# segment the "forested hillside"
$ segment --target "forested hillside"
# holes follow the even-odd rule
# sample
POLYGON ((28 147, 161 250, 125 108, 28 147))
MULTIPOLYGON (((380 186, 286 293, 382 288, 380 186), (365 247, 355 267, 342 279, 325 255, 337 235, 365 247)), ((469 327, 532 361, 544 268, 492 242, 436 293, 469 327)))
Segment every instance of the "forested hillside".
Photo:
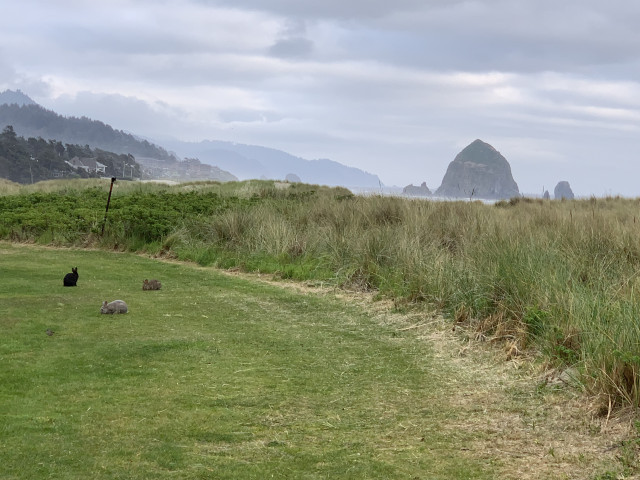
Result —
POLYGON ((52 139, 64 143, 86 145, 112 152, 169 161, 178 160, 175 156, 163 148, 112 127, 100 121, 92 120, 86 117, 65 117, 35 104, 26 105, 10 104, 0 104, 0 129, 11 125, 17 135, 36 138, 40 137, 47 140, 52 139))
POLYGON ((261 178, 283 179, 291 173, 305 183, 373 188, 378 188, 382 183, 376 175, 329 160, 307 160, 276 149, 252 145, 245 145, 223 141, 205 141, 197 143, 177 141, 166 141, 162 147, 121 130, 117 130, 105 123, 85 117, 66 117, 44 108, 20 91, 0 91, 0 129, 11 126, 18 136, 40 138, 66 144, 77 144, 121 154, 131 154, 142 167, 140 178, 150 179, 234 181, 238 179, 261 178))
POLYGON ((31 137, 26 139, 17 135, 12 126, 5 127, 0 135, 0 178, 5 178, 18 183, 32 183, 42 180, 57 178, 84 178, 104 176, 110 176, 130 178, 140 177, 140 168, 132 155, 124 154, 118 154, 99 149, 92 149, 88 145, 64 144, 60 141, 31 137))

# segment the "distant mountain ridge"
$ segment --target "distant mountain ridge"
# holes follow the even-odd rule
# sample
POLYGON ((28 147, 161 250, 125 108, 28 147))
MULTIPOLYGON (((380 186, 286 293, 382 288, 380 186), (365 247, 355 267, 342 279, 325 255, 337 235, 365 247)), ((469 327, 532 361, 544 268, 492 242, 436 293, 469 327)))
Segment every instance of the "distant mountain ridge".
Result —
POLYGON ((328 159, 309 160, 295 156, 283 151, 267 147, 216 140, 206 140, 198 143, 175 141, 167 141, 163 142, 170 150, 181 156, 187 156, 199 158, 202 162, 217 166, 233 173, 241 179, 258 178, 283 179, 289 174, 294 174, 306 183, 320 184, 334 186, 380 188, 381 182, 378 176, 354 167, 350 167, 328 159))
POLYGON ((153 165, 154 172, 160 172, 163 163, 172 170, 182 159, 195 160, 222 170, 225 176, 220 180, 262 178, 284 180, 288 174, 296 174, 303 182, 335 186, 377 188, 382 184, 377 175, 327 159, 307 160, 273 148, 222 141, 205 140, 199 143, 175 141, 151 142, 114 128, 102 122, 84 117, 64 117, 39 105, 22 92, 8 90, 0 94, 0 130, 10 124, 17 134, 24 137, 51 139, 64 143, 86 145, 117 153, 131 154, 148 165, 153 165))

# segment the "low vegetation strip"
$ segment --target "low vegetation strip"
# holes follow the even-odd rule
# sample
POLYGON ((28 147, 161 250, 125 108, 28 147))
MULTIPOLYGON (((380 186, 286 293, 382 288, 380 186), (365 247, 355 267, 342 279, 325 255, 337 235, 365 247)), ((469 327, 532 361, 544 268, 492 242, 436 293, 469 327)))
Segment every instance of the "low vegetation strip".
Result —
POLYGON ((104 235, 99 235, 104 212, 99 199, 106 200, 107 183, 76 182, 45 182, 0 196, 0 239, 59 245, 87 245, 110 249, 148 252, 220 267, 273 273, 285 278, 329 282, 344 287, 378 292, 381 297, 393 299, 400 308, 417 304, 430 304, 475 337, 503 345, 515 356, 532 349, 544 354, 551 366, 576 370, 584 387, 598 400, 601 415, 610 415, 615 408, 640 406, 640 303, 638 299, 640 256, 639 200, 611 198, 576 201, 551 201, 520 199, 488 205, 477 202, 434 202, 376 196, 359 198, 342 189, 264 181, 188 184, 170 186, 117 183, 104 235))

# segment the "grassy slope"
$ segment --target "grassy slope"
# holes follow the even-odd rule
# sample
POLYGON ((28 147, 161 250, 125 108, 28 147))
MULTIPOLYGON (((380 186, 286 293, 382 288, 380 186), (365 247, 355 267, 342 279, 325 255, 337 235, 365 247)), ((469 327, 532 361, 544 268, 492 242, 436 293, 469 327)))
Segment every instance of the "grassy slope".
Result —
POLYGON ((225 276, 208 269, 159 262, 127 254, 71 250, 51 250, 0 244, 0 363, 0 447, 2 451, 0 477, 7 478, 307 478, 493 478, 492 470, 500 463, 493 457, 473 459, 464 452, 475 434, 446 428, 447 422, 460 420, 459 413, 447 401, 457 388, 445 366, 435 363, 428 344, 378 324, 356 307, 334 300, 296 293, 225 276), (125 316, 105 316, 98 313, 102 300, 126 299, 131 311, 125 316), (78 288, 62 288, 62 276, 74 266, 79 266, 78 288), (140 284, 144 278, 161 278, 163 290, 143 293, 140 284))

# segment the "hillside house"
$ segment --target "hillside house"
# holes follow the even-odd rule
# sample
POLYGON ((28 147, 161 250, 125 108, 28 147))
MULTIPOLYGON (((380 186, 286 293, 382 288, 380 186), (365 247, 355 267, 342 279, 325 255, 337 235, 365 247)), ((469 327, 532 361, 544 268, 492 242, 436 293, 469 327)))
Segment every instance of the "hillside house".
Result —
POLYGON ((77 170, 82 169, 89 173, 95 173, 105 175, 106 173, 106 165, 99 162, 94 158, 79 158, 77 155, 70 160, 65 162, 73 168, 77 170))

